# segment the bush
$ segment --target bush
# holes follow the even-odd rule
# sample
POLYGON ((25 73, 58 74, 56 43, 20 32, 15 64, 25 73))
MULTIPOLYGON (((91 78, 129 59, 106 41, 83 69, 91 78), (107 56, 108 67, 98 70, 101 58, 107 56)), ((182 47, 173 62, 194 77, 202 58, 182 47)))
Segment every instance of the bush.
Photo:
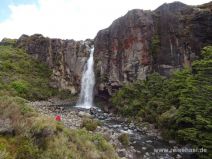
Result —
POLYGON ((122 145, 126 146, 130 145, 128 144, 130 143, 128 134, 124 133, 122 134, 119 136, 118 135, 118 139, 122 144, 122 145))
POLYGON ((85 130, 91 131, 95 131, 98 125, 100 125, 100 122, 96 121, 98 120, 88 118, 84 118, 82 121, 81 127, 83 127, 87 129, 85 130))
POLYGON ((17 93, 22 94, 27 93, 25 92, 29 91, 29 83, 23 80, 15 80, 17 81, 13 81, 11 84, 11 87, 14 88, 17 93))
POLYGON ((16 159, 36 159, 40 158, 40 153, 38 147, 35 145, 33 143, 29 138, 23 138, 16 140, 20 142, 16 143, 20 145, 17 148, 17 150, 16 159))

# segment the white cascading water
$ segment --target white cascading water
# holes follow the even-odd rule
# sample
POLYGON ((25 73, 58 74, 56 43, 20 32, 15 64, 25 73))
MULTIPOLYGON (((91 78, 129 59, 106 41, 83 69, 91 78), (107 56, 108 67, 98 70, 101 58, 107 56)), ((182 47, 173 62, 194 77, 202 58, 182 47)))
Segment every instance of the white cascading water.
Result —
POLYGON ((77 104, 77 107, 79 107, 87 109, 91 108, 93 105, 93 90, 95 82, 94 67, 93 52, 94 54, 94 48, 93 46, 90 50, 90 55, 88 60, 85 66, 84 65, 84 69, 81 82, 81 88, 80 97, 77 104))

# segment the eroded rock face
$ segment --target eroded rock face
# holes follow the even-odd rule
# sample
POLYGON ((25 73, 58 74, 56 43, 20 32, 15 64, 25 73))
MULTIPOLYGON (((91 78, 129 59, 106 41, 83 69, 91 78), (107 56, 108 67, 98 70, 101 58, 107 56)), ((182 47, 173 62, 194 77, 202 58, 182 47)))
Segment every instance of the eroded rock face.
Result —
POLYGON ((145 79, 147 73, 151 68, 151 56, 149 52, 151 39, 153 31, 153 20, 151 11, 133 10, 128 12, 125 16, 115 20, 109 28, 100 31, 97 35, 95 39, 95 52, 94 54, 95 58, 96 70, 97 76, 100 76, 99 81, 99 91, 109 90, 110 95, 113 91, 113 90, 120 86, 124 83, 133 81, 137 79, 145 79))
POLYGON ((192 7, 179 2, 173 2, 175 3, 165 4, 161 6, 153 12, 154 14, 153 16, 155 24, 154 26, 155 30, 154 35, 158 35, 160 43, 159 42, 158 49, 152 54, 153 60, 153 64, 154 70, 164 75, 169 75, 172 71, 186 66, 190 67, 192 61, 198 58, 201 48, 206 45, 212 43, 212 29, 208 29, 212 27, 211 19, 212 21, 212 14, 211 10, 205 9, 201 9, 198 7, 192 7))
POLYGON ((197 58, 202 47, 212 43, 212 2, 199 6, 189 6, 179 2, 175 2, 168 4, 164 4, 154 11, 146 11, 138 9, 129 11, 125 16, 119 18, 112 23, 111 26, 103 30, 99 31, 94 41, 90 40, 82 41, 52 39, 46 38, 38 34, 31 36, 23 35, 17 42, 17 46, 23 48, 35 58, 47 63, 49 67, 53 69, 51 86, 58 88, 70 90, 73 94, 79 92, 80 86, 80 82, 83 69, 89 55, 89 47, 94 43, 95 50, 94 54, 96 79, 96 94, 106 98, 111 95, 124 84, 138 80, 144 80, 148 74, 154 71, 158 72, 163 75, 169 76, 173 70, 180 69, 186 66, 190 67, 192 61, 197 58))
POLYGON ((126 15, 114 21, 109 28, 99 31, 94 41, 95 49, 95 66, 97 77, 97 86, 98 94, 104 96, 108 96, 112 95, 114 91, 125 83, 134 81, 140 79, 140 80, 145 79, 148 73, 155 71, 163 75, 169 76, 173 70, 180 69, 185 66, 190 66, 191 62, 199 56, 200 49, 204 46, 212 43, 212 12, 210 7, 204 6, 192 7, 179 2, 176 2, 168 4, 164 4, 154 11, 133 10, 129 11, 126 15))
POLYGON ((82 72, 85 64, 89 55, 90 48, 93 44, 93 40, 80 41, 68 40, 54 39, 46 38, 39 34, 36 34, 31 36, 23 35, 19 38, 17 42, 17 46, 23 48, 36 59, 37 59, 48 64, 49 67, 53 70, 51 80, 52 78, 51 86, 58 88, 62 90, 69 90, 74 94, 79 92, 82 72))

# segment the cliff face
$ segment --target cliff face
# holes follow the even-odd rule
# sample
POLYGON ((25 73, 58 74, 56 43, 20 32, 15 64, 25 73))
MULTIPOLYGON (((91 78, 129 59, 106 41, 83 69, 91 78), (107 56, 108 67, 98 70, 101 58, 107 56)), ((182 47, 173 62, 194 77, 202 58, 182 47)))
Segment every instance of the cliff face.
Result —
POLYGON ((165 4, 161 6, 153 12, 153 16, 155 23, 155 33, 154 34, 159 36, 159 42, 157 50, 153 50, 156 52, 152 52, 153 62, 153 69, 162 74, 168 75, 173 69, 180 68, 184 66, 190 66, 191 62, 199 56, 200 49, 204 46, 212 43, 212 30, 210 29, 212 26, 212 13, 210 9, 201 9, 197 7, 193 7, 177 2, 169 4, 165 4))
POLYGON ((30 36, 22 35, 17 41, 17 47, 23 48, 36 59, 40 60, 39 61, 47 63, 49 67, 53 69, 51 80, 52 78, 50 85, 53 87, 58 88, 62 90, 69 90, 74 94, 79 92, 80 83, 84 65, 86 62, 89 55, 90 48, 93 44, 93 40, 79 41, 70 40, 52 39, 46 38, 39 34, 34 34, 36 35, 30 36))
POLYGON ((97 81, 98 89, 104 93, 108 92, 110 94, 119 87, 125 82, 131 82, 137 79, 145 79, 147 72, 151 70, 151 55, 149 51, 149 47, 154 27, 152 15, 150 11, 137 10, 133 10, 128 12, 125 16, 115 20, 109 28, 99 31, 95 39, 95 50, 94 57, 95 55, 96 73, 98 77, 100 77, 97 81))
POLYGON ((38 34, 31 36, 24 35, 18 39, 17 46, 23 48, 35 58, 43 62, 47 63, 49 67, 53 69, 51 86, 58 88, 70 90, 73 94, 79 92, 81 77, 84 65, 87 60, 89 54, 90 46, 94 43, 95 50, 94 55, 95 60, 96 86, 96 93, 103 96, 109 96, 125 83, 132 82, 139 79, 145 79, 148 74, 155 71, 167 76, 174 70, 179 69, 185 66, 190 66, 190 63, 199 56, 198 54, 201 48, 206 45, 212 44, 212 2, 199 6, 189 6, 179 2, 176 2, 168 4, 164 4, 154 11, 145 11, 138 9, 129 11, 126 15, 117 19, 106 29, 99 31, 94 41, 90 40, 83 41, 65 40, 44 38, 43 36, 38 34))
POLYGON ((164 4, 154 11, 133 10, 128 12, 126 15, 114 21, 109 28, 99 31, 94 41, 95 49, 95 59, 97 79, 97 87, 100 95, 110 95, 119 87, 125 83, 134 81, 138 79, 145 79, 148 73, 155 71, 167 76, 174 70, 179 69, 185 66, 190 66, 190 63, 199 56, 198 53, 202 47, 208 44, 212 44, 212 13, 211 8, 206 6, 192 7, 179 2, 175 2, 170 4, 164 4))

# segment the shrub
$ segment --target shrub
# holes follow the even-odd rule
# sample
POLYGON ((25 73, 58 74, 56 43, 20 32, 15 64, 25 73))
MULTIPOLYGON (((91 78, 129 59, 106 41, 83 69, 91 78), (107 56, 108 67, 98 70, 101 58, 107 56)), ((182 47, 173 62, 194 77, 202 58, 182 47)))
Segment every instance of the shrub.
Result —
POLYGON ((88 118, 84 118, 82 121, 81 127, 83 127, 87 129, 85 130, 91 131, 95 131, 98 125, 100 125, 100 124, 97 120, 88 118))
POLYGON ((122 134, 119 136, 118 135, 118 139, 122 144, 122 145, 126 146, 130 145, 128 144, 130 143, 128 134, 124 133, 122 134))
POLYGON ((29 91, 29 83, 23 80, 15 80, 17 81, 13 81, 11 84, 11 87, 14 88, 17 93, 22 94, 27 93, 25 92, 29 91))
POLYGON ((38 147, 35 145, 33 143, 29 138, 22 138, 17 140, 19 145, 17 148, 17 150, 16 159, 36 159, 40 158, 40 153, 38 147))

